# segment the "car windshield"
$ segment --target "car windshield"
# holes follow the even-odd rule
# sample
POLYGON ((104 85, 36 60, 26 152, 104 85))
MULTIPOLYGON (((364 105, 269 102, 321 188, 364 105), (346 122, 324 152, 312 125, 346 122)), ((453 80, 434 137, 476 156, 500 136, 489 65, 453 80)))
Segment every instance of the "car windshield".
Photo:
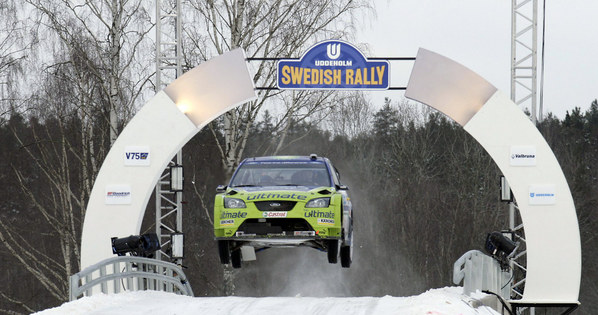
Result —
POLYGON ((323 162, 315 161, 306 162, 290 161, 250 161, 242 164, 237 171, 231 181, 231 187, 271 186, 331 186, 327 168, 323 162))

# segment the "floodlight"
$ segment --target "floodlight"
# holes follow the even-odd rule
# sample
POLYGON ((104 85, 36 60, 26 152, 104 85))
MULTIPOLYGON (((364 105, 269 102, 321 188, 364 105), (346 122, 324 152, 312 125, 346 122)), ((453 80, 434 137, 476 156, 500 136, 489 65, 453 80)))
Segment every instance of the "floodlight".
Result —
POLYGON ((111 239, 112 250, 113 254, 117 254, 119 256, 123 256, 128 253, 132 256, 148 257, 151 258, 153 257, 153 253, 161 248, 157 234, 153 233, 149 233, 142 235, 132 235, 128 237, 121 238, 113 237, 111 239))
POLYGON ((506 177, 501 175, 500 178, 500 201, 503 202, 513 202, 513 195, 507 180, 506 181, 506 177))
POLYGON ((184 177, 183 174, 183 166, 181 165, 174 165, 170 167, 170 191, 173 192, 182 192, 183 190, 184 177))
POLYGON ((171 251, 172 249, 171 257, 174 259, 183 259, 184 257, 184 234, 182 233, 173 233, 169 236, 171 236, 171 251))

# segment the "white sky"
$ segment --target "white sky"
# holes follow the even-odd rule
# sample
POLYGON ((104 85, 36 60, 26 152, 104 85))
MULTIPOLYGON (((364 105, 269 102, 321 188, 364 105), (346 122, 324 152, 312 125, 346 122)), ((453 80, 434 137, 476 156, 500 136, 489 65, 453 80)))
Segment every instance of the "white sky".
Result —
MULTIPOLYGON (((376 16, 364 23, 365 29, 357 35, 356 43, 368 44, 370 52, 367 56, 415 56, 419 47, 435 51, 460 63, 478 73, 510 96, 511 12, 511 0, 375 0, 376 16)), ((566 111, 580 106, 585 111, 598 96, 598 20, 596 16, 598 9, 598 0, 568 0, 564 1, 547 1, 546 8, 545 76, 544 91, 544 113, 551 112, 560 118, 564 118, 566 111)), ((391 86, 406 86, 412 62, 391 62, 391 86)), ((542 29, 542 0, 538 0, 538 100, 540 92, 540 53, 542 29)), ((376 106, 381 105, 384 95, 398 101, 403 94, 402 90, 386 93, 373 91, 372 98, 376 106)))

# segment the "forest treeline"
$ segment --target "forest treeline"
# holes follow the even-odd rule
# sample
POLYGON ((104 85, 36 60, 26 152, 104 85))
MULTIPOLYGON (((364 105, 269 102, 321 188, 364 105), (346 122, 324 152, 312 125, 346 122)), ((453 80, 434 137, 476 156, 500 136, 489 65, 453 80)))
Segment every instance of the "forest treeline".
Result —
MULTIPOLYGON (((314 249, 274 249, 259 253, 257 262, 246 262, 243 268, 235 272, 235 295, 268 296, 289 295, 320 296, 407 295, 420 293, 428 288, 452 285, 452 264, 469 249, 482 249, 487 232, 508 228, 508 213, 506 205, 499 202, 499 170, 484 149, 458 125, 439 113, 415 104, 388 101, 377 111, 367 111, 368 102, 361 98, 362 104, 351 104, 355 108, 363 108, 362 124, 350 137, 335 126, 349 115, 339 108, 332 108, 327 116, 313 121, 292 122, 278 154, 303 155, 313 153, 330 158, 340 171, 342 180, 349 188, 356 209, 354 266, 347 270, 328 264, 314 249)), ((55 187, 63 184, 70 186, 68 194, 80 194, 85 181, 77 148, 81 142, 77 133, 67 131, 81 129, 81 122, 74 118, 49 115, 42 117, 14 115, 0 127, 0 137, 3 149, 0 157, 1 173, 0 220, 3 245, 0 250, 3 267, 0 279, 4 284, 2 310, 28 311, 23 306, 36 310, 64 303, 68 291, 66 276, 77 271, 77 257, 67 245, 79 242, 84 206, 75 204, 67 211, 53 210, 60 198, 66 198, 55 187), (38 272, 46 273, 47 283, 34 275, 38 272), (68 259, 75 269, 67 270, 64 261, 68 259), (72 220, 73 233, 66 233, 72 220), (71 243, 59 239, 72 237, 71 243), (21 250, 20 257, 12 252, 21 250), (57 177, 65 183, 55 183, 57 177)), ((595 167, 598 161, 598 102, 594 101, 586 112, 574 108, 561 120, 550 115, 537 126, 555 153, 564 171, 574 197, 582 236, 583 270, 581 298, 585 310, 598 304, 597 286, 598 269, 594 263, 598 257, 596 208, 598 204, 598 174, 595 167)), ((218 296, 224 294, 222 266, 219 262, 212 235, 211 210, 216 185, 225 184, 228 179, 220 161, 217 140, 222 140, 222 118, 203 130, 184 147, 185 185, 185 266, 196 296, 218 296)), ((271 154, 279 134, 272 132, 272 118, 267 114, 250 129, 245 157, 271 154)), ((149 206, 142 232, 153 231, 153 208, 149 206)))

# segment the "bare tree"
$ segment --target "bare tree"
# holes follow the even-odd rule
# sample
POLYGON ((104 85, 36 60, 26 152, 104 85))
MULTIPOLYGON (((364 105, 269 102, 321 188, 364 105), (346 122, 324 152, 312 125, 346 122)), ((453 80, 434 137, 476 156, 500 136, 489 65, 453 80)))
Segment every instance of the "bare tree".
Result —
MULTIPOLYGON (((233 0, 217 1, 211 0, 205 1, 191 0, 191 5, 194 9, 191 19, 184 28, 191 40, 188 55, 206 59, 213 54, 220 54, 238 47, 244 48, 250 57, 297 57, 306 46, 326 37, 333 38, 348 37, 355 24, 353 16, 360 9, 368 8, 367 2, 354 0, 332 1, 262 0, 258 1, 233 0)), ((258 100, 246 104, 224 115, 224 143, 220 143, 223 167, 229 176, 242 157, 252 125, 269 98, 281 92, 260 91, 258 100)), ((304 115, 310 115, 314 109, 301 102, 295 101, 288 102, 276 131, 283 133, 288 129, 288 121, 304 109, 304 115)), ((276 72, 272 62, 259 62, 255 68, 254 82, 261 86, 275 86, 276 72)), ((312 93, 302 92, 300 98, 306 98, 312 93)), ((330 96, 315 96, 321 100, 330 96)), ((186 60, 194 60, 190 57, 186 60)))
POLYGON ((25 56, 25 52, 28 47, 27 43, 23 39, 23 34, 25 30, 25 24, 17 18, 18 10, 16 3, 11 0, 0 3, 0 126, 6 122, 11 113, 17 110, 15 103, 17 103, 16 78, 21 68, 21 63, 25 56))
POLYGON ((60 40, 70 52, 73 58, 77 58, 85 71, 94 76, 103 97, 107 121, 109 128, 109 139, 110 145, 116 140, 119 128, 119 122, 128 121, 135 111, 135 107, 150 77, 153 63, 139 48, 144 48, 148 51, 153 51, 147 35, 152 29, 151 19, 143 1, 116 0, 86 1, 79 4, 66 0, 55 1, 47 0, 26 0, 41 14, 40 19, 60 40))
MULTIPOLYGON (((79 270, 80 251, 79 244, 81 228, 87 201, 96 175, 110 144, 115 140, 119 129, 133 114, 150 79, 153 64, 141 49, 152 45, 146 35, 153 27, 143 1, 116 0, 75 2, 62 1, 30 0, 20 6, 31 11, 33 19, 28 27, 36 44, 28 51, 28 76, 20 79, 29 84, 29 95, 25 95, 28 105, 32 134, 30 139, 15 131, 21 150, 39 173, 32 176, 17 168, 13 168, 18 184, 40 221, 39 228, 31 232, 54 236, 56 247, 38 247, 22 235, 22 231, 16 230, 8 217, 0 218, 0 238, 10 254, 58 301, 65 301, 68 296, 68 277, 79 270)), ((18 51, 6 45, 13 54, 0 60, 15 60, 18 51)))
POLYGON ((370 131, 373 113, 372 112, 372 105, 365 93, 354 91, 350 92, 342 99, 331 108, 330 114, 324 121, 325 126, 328 126, 335 135, 340 135, 348 137, 350 139, 354 139, 359 136, 367 134, 370 131))

